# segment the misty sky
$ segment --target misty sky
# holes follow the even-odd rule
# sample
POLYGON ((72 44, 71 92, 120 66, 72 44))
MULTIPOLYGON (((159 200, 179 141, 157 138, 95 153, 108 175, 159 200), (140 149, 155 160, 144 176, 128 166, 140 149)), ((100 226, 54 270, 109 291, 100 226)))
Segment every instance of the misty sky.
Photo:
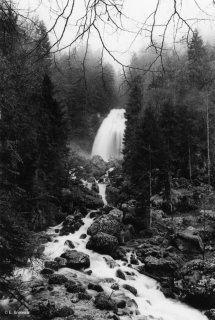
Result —
MULTIPOLYGON (((97 25, 102 34, 106 46, 118 60, 124 63, 128 63, 133 52, 138 52, 142 47, 147 47, 149 40, 147 31, 144 31, 133 41, 142 23, 155 9, 158 0, 124 0, 123 12, 130 18, 123 20, 124 29, 128 29, 132 32, 127 32, 119 31, 115 33, 107 24, 105 26, 98 20, 97 25)), ((183 18, 186 19, 193 28, 197 28, 205 41, 215 44, 215 7, 212 0, 177 0, 178 8, 183 18)), ((38 15, 45 23, 48 29, 51 27, 56 20, 57 15, 61 13, 64 6, 67 0, 17 0, 20 8, 24 14, 30 9, 32 16, 38 15)), ((76 0, 73 13, 70 19, 63 38, 61 42, 61 47, 67 45, 73 40, 77 30, 76 22, 84 13, 84 0, 76 0)), ((159 10, 156 19, 156 24, 165 24, 173 11, 174 0, 160 0, 159 10)), ((166 45, 171 47, 174 41, 173 36, 177 21, 172 21, 167 31, 167 36, 165 41, 166 45)), ((98 36, 95 31, 91 32, 89 41, 91 49, 95 50, 101 48, 101 44, 98 36)), ((50 36, 52 43, 57 35, 58 39, 65 23, 65 19, 61 18, 58 22, 55 28, 55 36, 53 32, 50 36)), ((161 41, 164 27, 158 27, 153 31, 157 42, 161 41)), ((177 40, 179 40, 186 34, 187 30, 185 26, 179 23, 177 40)), ((73 2, 74 1, 70 0, 70 6, 64 15, 67 16, 73 2)), ((148 20, 148 25, 153 22, 152 18, 148 20)), ((106 60, 111 61, 111 58, 106 55, 106 60)), ((115 18, 114 13, 112 17, 115 18)))

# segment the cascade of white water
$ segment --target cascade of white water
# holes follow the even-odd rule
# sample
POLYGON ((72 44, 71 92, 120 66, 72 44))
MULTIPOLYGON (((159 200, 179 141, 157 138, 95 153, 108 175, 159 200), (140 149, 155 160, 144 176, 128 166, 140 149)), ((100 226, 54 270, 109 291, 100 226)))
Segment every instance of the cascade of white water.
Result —
MULTIPOLYGON (((110 268, 104 258, 110 259, 110 256, 100 254, 86 248, 86 244, 89 239, 89 235, 84 239, 80 239, 81 234, 86 233, 93 220, 88 216, 83 219, 84 224, 75 234, 71 234, 67 236, 60 236, 56 238, 60 241, 47 244, 45 254, 48 258, 53 259, 61 254, 69 248, 63 244, 68 240, 72 240, 76 250, 88 254, 90 257, 90 269, 92 273, 91 277, 98 280, 108 294, 112 294, 111 284, 105 280, 108 278, 112 278, 118 283, 120 292, 131 299, 135 300, 141 315, 133 315, 131 319, 136 320, 140 319, 144 316, 158 320, 207 320, 207 317, 197 310, 179 302, 169 299, 167 299, 159 289, 158 283, 154 280, 141 274, 133 268, 129 267, 121 260, 116 260, 116 267, 110 268), (136 297, 121 286, 126 283, 134 287, 138 293, 136 297), (125 273, 130 274, 130 276, 126 276, 126 280, 116 277, 116 271, 119 267, 125 273)), ((66 274, 74 271, 68 268, 59 269, 59 273, 67 275, 66 274)), ((128 262, 129 260, 129 252, 128 254, 128 262)))
POLYGON ((125 127, 125 119, 124 115, 125 111, 124 109, 112 109, 107 117, 103 121, 98 131, 93 145, 92 152, 92 156, 96 155, 100 155, 105 161, 107 161, 112 158, 113 159, 122 159, 123 138, 125 127))

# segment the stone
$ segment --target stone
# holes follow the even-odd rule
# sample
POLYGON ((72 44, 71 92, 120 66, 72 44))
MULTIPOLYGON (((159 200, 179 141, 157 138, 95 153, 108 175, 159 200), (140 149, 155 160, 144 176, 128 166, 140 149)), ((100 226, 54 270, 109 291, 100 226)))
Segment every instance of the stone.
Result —
POLYGON ((63 275, 59 274, 54 274, 52 275, 51 275, 48 282, 50 283, 48 284, 59 284, 59 285, 63 284, 69 280, 63 275))
POLYGON ((76 293, 85 292, 85 288, 80 284, 75 282, 76 281, 70 280, 66 282, 65 285, 66 288, 68 292, 72 293, 76 293))
POLYGON ((116 267, 120 265, 118 264, 117 263, 113 258, 109 257, 103 257, 107 264, 111 269, 116 267))
POLYGON ((203 253, 204 251, 204 246, 201 237, 197 235, 193 235, 192 232, 187 231, 185 232, 181 232, 175 233, 177 234, 173 236, 173 242, 178 249, 183 252, 188 253, 203 253))
POLYGON ((45 267, 51 269, 52 269, 57 271, 59 268, 59 263, 58 265, 57 261, 45 261, 44 264, 45 267))
POLYGON ((71 315, 74 315, 74 311, 71 307, 65 306, 62 307, 58 309, 57 308, 56 315, 56 316, 60 317, 64 318, 62 317, 67 317, 71 315))
POLYGON ((117 307, 120 308, 125 308, 126 306, 126 304, 125 300, 119 300, 121 301, 117 302, 117 307))
POLYGON ((100 217, 94 222, 92 224, 88 229, 87 232, 87 234, 92 236, 96 235, 100 232, 103 232, 110 235, 118 236, 121 226, 120 222, 119 222, 111 216, 106 215, 100 217))
POLYGON ((110 296, 104 293, 99 293, 95 298, 94 305, 95 303, 96 308, 103 310, 114 310, 112 311, 117 312, 117 306, 116 304, 110 296))
POLYGON ((50 275, 54 273, 54 271, 53 270, 48 268, 43 268, 45 269, 42 269, 40 273, 43 275, 50 275))
POLYGON ((112 209, 108 214, 108 217, 111 218, 112 218, 116 220, 121 223, 123 218, 123 212, 120 210, 116 208, 112 209))
POLYGON ((134 287, 127 284, 123 284, 123 288, 129 291, 134 295, 137 296, 137 291, 135 287, 134 289, 134 287))
POLYGON ((85 292, 79 292, 78 295, 79 300, 90 300, 92 297, 89 293, 85 292))
POLYGON ((172 276, 176 270, 177 270, 178 266, 176 262, 170 259, 162 258, 159 259, 155 257, 149 256, 147 257, 146 257, 144 261, 145 265, 145 271, 152 275, 158 276, 159 277, 168 276, 172 276))
POLYGON ((74 249, 75 247, 72 241, 70 240, 66 240, 64 244, 65 246, 66 244, 69 248, 74 249))
POLYGON ((84 269, 89 267, 90 265, 90 260, 89 255, 81 252, 79 252, 75 250, 67 250, 66 252, 61 255, 61 257, 66 259, 67 261, 66 267, 67 265, 67 267, 79 270, 83 268, 84 269))
POLYGON ((88 285, 88 289, 93 290, 99 292, 103 292, 104 291, 101 285, 97 284, 89 283, 88 285))
POLYGON ((80 237, 80 239, 84 239, 88 236, 86 234, 82 234, 80 237))
POLYGON ((124 273, 121 269, 117 269, 116 272, 116 277, 120 278, 124 280, 126 280, 126 277, 124 273))
POLYGON ((99 232, 99 233, 91 237, 86 246, 87 249, 90 249, 102 254, 108 254, 113 255, 116 250, 118 245, 118 241, 116 237, 112 235, 107 234, 103 232, 99 232))
POLYGON ((115 290, 119 290, 119 286, 118 283, 114 283, 111 285, 111 289, 117 291, 115 290))
POLYGON ((61 268, 66 267, 67 261, 65 258, 59 257, 57 257, 53 260, 57 262, 59 268, 61 268))

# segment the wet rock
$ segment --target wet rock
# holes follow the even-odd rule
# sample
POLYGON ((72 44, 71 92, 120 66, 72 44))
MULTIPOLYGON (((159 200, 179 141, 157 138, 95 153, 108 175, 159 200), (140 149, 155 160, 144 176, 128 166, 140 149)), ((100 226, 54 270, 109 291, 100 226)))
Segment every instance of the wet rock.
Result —
POLYGON ((133 255, 131 255, 130 259, 130 263, 136 265, 140 264, 139 263, 137 258, 133 255))
POLYGON ((160 277, 167 276, 171 276, 177 270, 178 266, 176 262, 170 259, 167 259, 163 258, 159 259, 151 256, 149 256, 144 260, 145 266, 145 271, 149 273, 150 274, 160 277))
POLYGON ((82 234, 80 237, 80 239, 84 239, 88 236, 86 234, 82 234))
POLYGON ((135 287, 134 289, 134 287, 127 284, 125 284, 124 283, 123 288, 129 291, 134 295, 137 296, 137 291, 135 287))
POLYGON ((113 256, 114 259, 120 260, 127 261, 126 256, 126 250, 122 247, 118 247, 113 256))
POLYGON ((206 310, 204 314, 208 317, 209 320, 215 320, 215 309, 209 309, 211 310, 206 310))
POLYGON ((57 261, 45 261, 44 266, 47 268, 52 269, 57 271, 59 269, 59 265, 58 265, 57 261))
POLYGON ((70 240, 66 240, 64 244, 65 245, 66 245, 70 248, 72 249, 75 248, 75 247, 72 241, 70 240))
POLYGON ((118 241, 116 237, 105 233, 103 232, 99 232, 99 233, 91 237, 87 244, 86 248, 89 249, 93 250, 102 254, 108 254, 112 255, 115 252, 118 245, 118 241))
POLYGON ((65 258, 59 257, 57 257, 53 260, 57 262, 59 268, 61 268, 66 267, 67 261, 65 258))
POLYGON ((40 273, 43 275, 50 275, 54 273, 54 270, 47 268, 43 268, 45 269, 42 269, 40 273))
POLYGON ((95 298, 94 305, 95 303, 96 308, 103 310, 114 310, 112 311, 117 312, 117 306, 116 304, 110 296, 104 293, 99 293, 95 298))
POLYGON ((119 290, 119 286, 118 283, 114 283, 111 285, 111 289, 117 291, 115 290, 119 290))
POLYGON ((124 273, 121 269, 117 269, 116 272, 116 277, 120 278, 124 280, 126 280, 126 277, 124 273))
POLYGON ((63 275, 59 274, 54 274, 52 275, 51 275, 48 282, 50 283, 48 284, 61 284, 59 285, 63 284, 69 280, 63 275))
POLYGON ((97 284, 89 283, 88 285, 88 289, 93 290, 99 292, 103 292, 104 291, 101 285, 97 284))
POLYGON ((116 267, 120 265, 118 264, 117 263, 113 258, 109 257, 103 257, 107 264, 111 269, 116 267))
POLYGON ((66 282, 65 285, 66 288, 68 292, 73 293, 78 293, 87 291, 85 289, 80 283, 76 283, 75 281, 70 280, 66 282))
POLYGON ((73 315, 74 315, 74 311, 71 307, 65 306, 62 307, 56 310, 56 316, 60 317, 64 318, 62 317, 67 317, 73 315))
POLYGON ((103 232, 107 234, 114 235, 118 236, 120 229, 121 225, 115 218, 107 216, 103 216, 99 217, 89 228, 88 227, 87 234, 92 236, 95 235, 100 232, 103 232))
POLYGON ((74 296, 71 300, 72 303, 76 303, 79 302, 80 299, 76 296, 74 296))
POLYGON ((119 300, 121 301, 117 302, 117 307, 120 308, 125 308, 126 306, 126 302, 123 300, 119 300))
POLYGON ((33 305, 30 311, 30 314, 34 316, 38 316, 43 319, 52 319, 56 316, 57 312, 55 305, 53 302, 46 302, 42 301, 38 303, 33 305))
POLYGON ((90 300, 92 297, 89 293, 85 292, 79 292, 78 295, 79 300, 90 300))
POLYGON ((66 266, 70 268, 77 269, 79 270, 83 268, 88 268, 90 265, 90 260, 89 255, 85 254, 86 253, 79 252, 75 250, 67 250, 66 252, 61 255, 61 257, 66 259, 67 260, 67 264, 66 266))

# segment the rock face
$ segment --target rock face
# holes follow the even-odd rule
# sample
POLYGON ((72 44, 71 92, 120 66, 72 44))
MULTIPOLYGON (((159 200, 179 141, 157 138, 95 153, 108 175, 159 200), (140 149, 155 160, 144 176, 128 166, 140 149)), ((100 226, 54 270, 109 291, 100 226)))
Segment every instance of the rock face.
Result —
POLYGON ((76 250, 67 250, 66 252, 61 255, 61 257, 66 259, 67 260, 66 267, 67 267, 79 270, 84 268, 88 268, 90 265, 90 260, 89 255, 86 254, 81 252, 77 252, 76 250))
POLYGON ((185 231, 187 232, 179 232, 174 236, 173 241, 173 242, 178 249, 183 252, 188 253, 202 253, 204 250, 204 246, 201 237, 197 235, 193 235, 191 232, 189 232, 185 231))
POLYGON ((111 299, 111 297, 104 293, 101 293, 97 295, 94 302, 96 307, 102 310, 113 310, 115 313, 117 310, 117 306, 115 302, 111 299))
POLYGON ((101 156, 95 155, 97 156, 93 156, 92 160, 91 158, 91 164, 90 162, 91 168, 91 172, 93 176, 97 179, 98 179, 106 173, 107 166, 105 162, 102 158, 101 156))
POLYGON ((110 185, 109 184, 106 188, 106 196, 107 202, 111 205, 116 206, 118 204, 119 200, 119 196, 120 192, 119 189, 114 187, 110 185))
POLYGON ((108 254, 113 255, 116 250, 118 245, 118 241, 116 237, 112 235, 103 232, 99 232, 99 233, 91 237, 87 244, 87 249, 90 249, 102 254, 108 254))
POLYGON ((102 216, 100 217, 88 228, 87 233, 92 236, 96 235, 97 233, 102 232, 111 235, 116 235, 116 237, 119 233, 120 228, 121 224, 114 218, 112 216, 106 215, 107 216, 102 216))

